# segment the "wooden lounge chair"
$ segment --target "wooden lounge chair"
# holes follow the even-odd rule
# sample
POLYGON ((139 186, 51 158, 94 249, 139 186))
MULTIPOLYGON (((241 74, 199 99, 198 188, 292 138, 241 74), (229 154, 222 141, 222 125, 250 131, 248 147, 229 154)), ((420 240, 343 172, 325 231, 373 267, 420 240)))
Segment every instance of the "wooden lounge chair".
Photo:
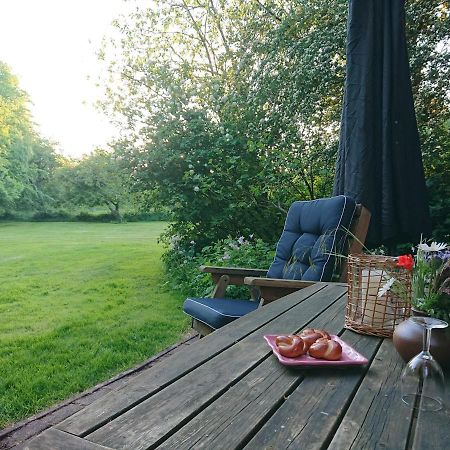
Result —
POLYGON ((334 256, 361 252, 370 220, 370 213, 364 206, 355 204, 353 199, 342 195, 333 198, 294 202, 290 207, 283 232, 278 243, 275 258, 269 270, 210 266, 201 266, 199 270, 211 274, 216 286, 210 298, 187 298, 182 307, 186 313, 192 317, 192 326, 203 336, 260 307, 279 298, 320 281, 346 281, 347 272, 345 259, 334 256), (245 285, 249 286, 252 299, 246 300, 225 298, 227 285, 245 285), (343 264, 336 264, 343 259, 343 264))

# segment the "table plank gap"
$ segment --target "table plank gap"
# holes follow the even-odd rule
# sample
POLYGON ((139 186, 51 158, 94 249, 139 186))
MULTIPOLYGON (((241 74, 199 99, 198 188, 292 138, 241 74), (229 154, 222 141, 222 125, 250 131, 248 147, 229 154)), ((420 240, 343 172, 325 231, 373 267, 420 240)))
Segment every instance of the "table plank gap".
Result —
MULTIPOLYGON (((289 368, 280 364, 274 355, 269 354, 270 358, 262 363, 258 368, 243 379, 214 403, 204 409, 184 427, 176 432, 168 435, 150 448, 167 449, 176 448, 180 450, 195 449, 223 448, 232 449, 239 448, 252 437, 254 432, 262 426, 286 400, 302 381, 304 376, 305 370, 289 368), (271 374, 275 374, 275 383, 273 386, 271 374)), ((339 302, 335 303, 328 308, 325 315, 312 321, 308 326, 319 328, 325 328, 335 334, 343 328, 343 318, 342 314, 344 299, 341 298, 339 302)))
POLYGON ((447 375, 445 379, 446 387, 446 394, 444 400, 444 406, 442 410, 436 411, 417 411, 417 417, 412 426, 410 432, 410 438, 408 442, 407 449, 416 450, 426 450, 443 449, 449 447, 450 437, 450 377, 447 375))
MULTIPOLYGON (((313 368, 308 371, 304 380, 276 413, 258 430, 254 434, 252 438, 243 448, 256 450, 276 448, 276 449, 297 448, 320 449, 336 428, 344 414, 352 397, 369 369, 369 364, 368 366, 333 368, 313 368)), ((370 360, 376 353, 382 339, 360 335, 347 331, 344 335, 346 342, 358 351, 362 352, 370 360)))
POLYGON ((391 340, 385 339, 378 351, 368 373, 361 384, 334 436, 328 447, 330 450, 349 449, 360 450, 382 447, 387 450, 397 450, 406 446, 412 415, 408 409, 404 408, 400 398, 398 384, 401 372, 403 368, 403 362, 393 348, 391 340))
POLYGON ((80 436, 85 436, 100 428, 109 422, 129 411, 203 364, 217 357, 234 345, 268 324, 275 319, 282 316, 296 308, 301 304, 313 301, 312 297, 319 292, 331 292, 335 296, 344 295, 346 291, 344 286, 338 284, 332 285, 317 283, 317 284, 285 297, 258 310, 257 318, 253 318, 252 313, 233 323, 233 327, 225 327, 197 342, 194 346, 190 346, 187 352, 177 354, 154 367, 148 369, 125 386, 116 391, 112 391, 79 412, 71 416, 57 426, 58 429, 80 436))
MULTIPOLYGON (((198 413, 211 398, 226 390, 255 366, 261 363, 272 352, 263 339, 264 334, 291 332, 309 324, 312 317, 317 317, 317 311, 324 312, 338 301, 342 310, 344 301, 342 289, 334 289, 330 286, 323 290, 323 294, 308 302, 299 304, 237 343, 217 357, 203 364, 155 395, 88 435, 90 439, 96 442, 120 448, 146 449, 166 435, 181 422, 198 413), (231 368, 229 361, 234 361, 231 368)), ((343 315, 341 319, 343 325, 343 315)))

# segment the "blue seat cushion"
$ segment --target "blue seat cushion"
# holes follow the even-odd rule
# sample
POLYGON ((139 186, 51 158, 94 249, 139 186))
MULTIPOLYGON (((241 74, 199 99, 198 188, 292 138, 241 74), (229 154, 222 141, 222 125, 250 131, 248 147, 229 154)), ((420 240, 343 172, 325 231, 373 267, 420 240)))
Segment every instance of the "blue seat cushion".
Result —
POLYGON ((356 203, 352 198, 341 195, 335 197, 306 201, 298 201, 293 203, 288 212, 284 229, 278 243, 274 260, 267 274, 268 278, 291 279, 313 281, 333 281, 333 275, 338 271, 338 267, 336 255, 346 255, 346 246, 348 234, 356 208, 356 203))
POLYGON ((194 298, 187 298, 184 303, 183 308, 185 313, 215 329, 217 329, 258 308, 259 303, 255 301, 236 299, 232 299, 194 298))

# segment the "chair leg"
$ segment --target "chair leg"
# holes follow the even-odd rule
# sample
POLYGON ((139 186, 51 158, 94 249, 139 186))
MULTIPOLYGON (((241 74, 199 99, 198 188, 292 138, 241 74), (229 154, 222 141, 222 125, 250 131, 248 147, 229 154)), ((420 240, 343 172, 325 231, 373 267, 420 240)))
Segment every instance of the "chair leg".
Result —
POLYGON ((199 333, 199 337, 200 339, 211 333, 215 330, 204 323, 193 318, 192 321, 192 328, 198 332, 199 333))

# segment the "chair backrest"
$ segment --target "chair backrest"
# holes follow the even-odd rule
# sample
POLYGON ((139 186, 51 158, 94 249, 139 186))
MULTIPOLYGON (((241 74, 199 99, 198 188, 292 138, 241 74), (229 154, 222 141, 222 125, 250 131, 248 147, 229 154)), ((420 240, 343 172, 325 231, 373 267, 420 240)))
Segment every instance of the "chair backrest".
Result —
POLYGON ((292 279, 310 281, 332 281, 337 275, 341 260, 337 255, 346 255, 350 252, 357 253, 361 251, 364 242, 370 216, 365 208, 356 204, 352 198, 342 195, 334 197, 307 201, 298 201, 293 203, 288 212, 284 228, 277 246, 275 258, 266 276, 272 278, 292 279), (367 222, 364 231, 364 226, 361 227, 362 219, 367 222), (349 235, 357 237, 349 241, 349 235))

